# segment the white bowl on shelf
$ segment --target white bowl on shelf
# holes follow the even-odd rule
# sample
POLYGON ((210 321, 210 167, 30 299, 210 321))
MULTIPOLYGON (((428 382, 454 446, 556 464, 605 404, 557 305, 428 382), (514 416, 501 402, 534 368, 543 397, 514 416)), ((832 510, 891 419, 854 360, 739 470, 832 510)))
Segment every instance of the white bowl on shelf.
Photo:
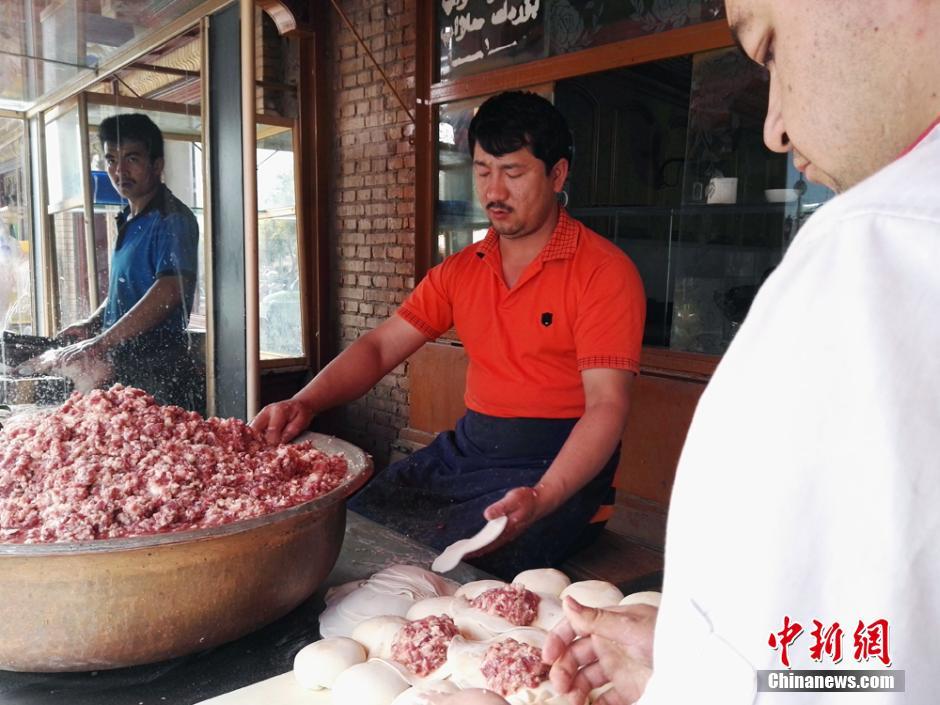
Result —
POLYGON ((794 188, 778 188, 776 189, 766 189, 764 193, 766 200, 771 203, 778 203, 791 202, 797 200, 800 192, 794 188))

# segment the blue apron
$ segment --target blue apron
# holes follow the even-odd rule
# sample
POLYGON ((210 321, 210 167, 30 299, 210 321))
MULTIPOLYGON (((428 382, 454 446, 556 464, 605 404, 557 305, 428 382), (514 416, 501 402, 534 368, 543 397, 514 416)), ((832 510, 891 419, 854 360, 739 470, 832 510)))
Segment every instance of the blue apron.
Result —
MULTIPOLYGON (((430 445, 387 467, 350 501, 350 508, 417 541, 440 550, 455 541, 473 535, 485 525, 484 509, 504 496, 512 488, 537 485, 563 445, 578 419, 499 418, 469 411, 458 422, 455 430, 439 434, 430 445)), ((492 553, 469 561, 476 566, 509 581, 519 572, 532 568, 557 566, 596 538, 603 525, 590 523, 601 504, 613 504, 614 492, 612 484, 620 453, 619 445, 599 474, 555 512, 537 522, 515 540, 492 553)))

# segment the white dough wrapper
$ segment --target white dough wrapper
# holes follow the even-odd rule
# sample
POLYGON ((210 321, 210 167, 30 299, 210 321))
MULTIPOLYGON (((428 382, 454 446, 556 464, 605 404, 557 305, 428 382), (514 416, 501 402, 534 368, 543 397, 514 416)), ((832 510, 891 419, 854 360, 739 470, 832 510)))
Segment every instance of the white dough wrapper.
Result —
POLYGON ((454 608, 455 598, 452 596, 442 596, 429 598, 415 602, 407 612, 406 617, 409 621, 415 621, 428 616, 446 616, 454 617, 454 608))
POLYGON ((450 680, 440 680, 420 683, 411 687, 397 696, 391 705, 429 705, 431 697, 459 692, 459 687, 450 680))
POLYGON ((521 572, 513 579, 513 583, 522 585, 533 592, 549 594, 558 597, 572 582, 568 576, 556 569, 546 568, 542 569, 533 569, 521 572))
POLYGON ((379 659, 370 660, 350 667, 337 677, 332 688, 331 699, 333 703, 355 705, 390 705, 398 695, 409 688, 409 684, 403 677, 397 668, 379 659))
POLYGON ((620 605, 643 604, 658 608, 660 605, 662 594, 656 591, 643 591, 630 594, 623 598, 619 603, 620 605))
POLYGON ((332 687, 335 680, 342 672, 354 665, 365 662, 367 658, 366 650, 363 645, 351 639, 343 637, 333 637, 314 642, 304 647, 296 654, 293 664, 293 672, 296 679, 304 688, 315 690, 332 687))
POLYGON ((414 602, 412 598, 402 595, 376 591, 373 586, 367 583, 349 593, 326 608, 320 617, 320 633, 322 637, 337 636, 351 637, 357 625, 369 619, 377 616, 392 615, 403 617, 414 602))
POLYGON ((587 580, 573 583, 563 590, 560 596, 563 602, 565 597, 570 596, 582 605, 595 608, 617 606, 624 596, 618 588, 609 582, 596 580, 587 580))
POLYGON ((462 597, 468 600, 472 600, 484 592, 491 589, 505 587, 507 583, 497 580, 479 580, 466 583, 458 588, 454 594, 455 597, 462 597))
POLYGON ((508 705, 506 700, 492 691, 481 689, 465 689, 452 694, 440 695, 434 695, 427 699, 426 705, 508 705))
POLYGON ((396 615, 382 615, 384 616, 373 617, 358 624, 352 632, 352 638, 364 646, 368 653, 368 658, 377 658, 387 660, 391 660, 391 650, 393 642, 401 628, 406 624, 408 620, 396 615))
POLYGON ((325 595, 324 599, 327 606, 329 606, 340 600, 355 590, 364 585, 366 581, 361 580, 359 581, 353 581, 329 588, 325 595))
POLYGON ((379 592, 384 592, 410 596, 414 601, 432 597, 452 595, 458 589, 459 584, 418 566, 399 564, 390 566, 374 574, 367 582, 379 592))
POLYGON ((535 620, 531 626, 548 631, 552 630, 556 626, 564 619, 564 614, 561 599, 554 595, 546 593, 538 593, 540 598, 538 613, 535 620))

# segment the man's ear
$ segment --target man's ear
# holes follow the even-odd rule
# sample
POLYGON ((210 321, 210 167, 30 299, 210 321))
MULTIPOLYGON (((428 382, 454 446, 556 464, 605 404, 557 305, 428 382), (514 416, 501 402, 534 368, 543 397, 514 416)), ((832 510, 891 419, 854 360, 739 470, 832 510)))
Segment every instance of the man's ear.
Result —
POLYGON ((163 172, 164 168, 165 162, 163 157, 159 157, 153 160, 153 164, 154 168, 158 175, 162 177, 163 172))
POLYGON ((565 158, 560 158, 552 168, 550 172, 550 177, 552 181, 553 188, 556 193, 562 191, 569 172, 569 161, 565 158))

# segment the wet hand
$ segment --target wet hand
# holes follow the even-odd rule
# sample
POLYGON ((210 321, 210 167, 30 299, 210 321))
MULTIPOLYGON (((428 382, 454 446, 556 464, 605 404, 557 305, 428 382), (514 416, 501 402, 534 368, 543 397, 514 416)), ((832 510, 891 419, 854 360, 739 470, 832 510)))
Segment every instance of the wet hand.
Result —
POLYGON ((108 352, 107 347, 101 337, 94 337, 62 348, 56 351, 53 367, 74 366, 80 366, 90 361, 102 360, 108 352))
POLYGON ((58 332, 55 339, 59 341, 72 340, 84 340, 90 338, 92 334, 91 324, 84 322, 80 322, 71 325, 58 332))
POLYGON ((255 418, 251 421, 250 426, 262 435, 269 444, 287 443, 308 427, 314 416, 314 411, 309 405, 297 399, 289 399, 271 404, 263 408, 255 418))
POLYGON ((628 705, 640 698, 652 673, 652 658, 653 636, 658 609, 647 605, 632 605, 602 609, 587 608, 568 596, 564 602, 565 620, 551 631, 543 649, 543 662, 552 665, 549 676, 553 686, 561 693, 567 693, 572 703, 585 703, 590 691, 609 683, 613 686, 594 702, 604 705, 628 705))

